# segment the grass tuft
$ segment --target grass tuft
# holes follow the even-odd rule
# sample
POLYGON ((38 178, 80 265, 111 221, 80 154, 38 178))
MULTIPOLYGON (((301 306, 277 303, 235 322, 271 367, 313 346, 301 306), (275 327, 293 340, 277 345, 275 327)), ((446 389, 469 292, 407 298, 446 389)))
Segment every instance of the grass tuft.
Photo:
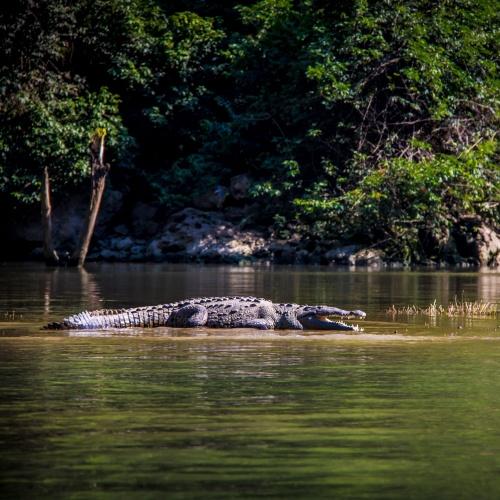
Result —
POLYGON ((454 301, 446 306, 437 303, 437 299, 426 307, 421 307, 414 305, 399 307, 393 305, 386 310, 386 313, 394 316, 399 315, 413 315, 444 316, 489 317, 497 315, 498 311, 495 303, 483 301, 467 301, 463 299, 459 300, 455 297, 454 301))

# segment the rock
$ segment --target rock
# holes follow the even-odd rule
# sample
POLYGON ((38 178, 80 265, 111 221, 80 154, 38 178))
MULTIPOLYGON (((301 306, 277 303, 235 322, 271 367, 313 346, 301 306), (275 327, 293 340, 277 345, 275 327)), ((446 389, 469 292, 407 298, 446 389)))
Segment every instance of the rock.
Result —
POLYGON ((105 260, 116 261, 122 261, 127 260, 127 253, 124 251, 119 251, 107 249, 103 249, 100 253, 100 257, 105 260))
POLYGON ((296 252, 295 257, 295 263, 298 264, 306 264, 311 262, 311 257, 310 253, 306 250, 305 249, 301 249, 296 252))
POLYGON ((230 193, 233 198, 237 200, 240 200, 248 198, 249 187, 250 188, 252 184, 252 179, 249 175, 245 174, 242 174, 235 176, 230 179, 230 193))
POLYGON ((163 253, 160 240, 156 239, 150 242, 146 249, 146 257, 151 258, 155 260, 163 259, 163 253))
POLYGON ((145 252, 145 248, 144 244, 141 244, 137 242, 130 248, 130 253, 132 254, 136 254, 145 252))
POLYGON ((496 267, 500 266, 500 234, 492 228, 483 223, 478 229, 476 239, 476 252, 480 265, 486 265, 492 267, 496 267))
POLYGON ((267 251, 268 244, 263 235, 256 231, 245 231, 238 228, 238 226, 226 220, 222 214, 215 212, 204 212, 191 208, 187 208, 171 216, 159 241, 151 243, 148 248, 148 253, 156 257, 160 255, 164 258, 176 260, 183 258, 187 260, 203 260, 215 262, 237 262, 243 259, 253 258, 257 255, 261 255, 267 251))
POLYGON ((34 248, 31 253, 31 257, 37 260, 45 258, 44 257, 44 251, 43 247, 39 246, 34 248))
POLYGON ((500 233, 494 228, 481 221, 477 216, 469 216, 467 217, 462 217, 454 230, 454 237, 458 254, 464 259, 466 263, 484 266, 496 267, 500 266, 500 233))
POLYGON ((135 243, 130 249, 130 253, 129 257, 131 261, 137 262, 140 261, 144 261, 146 258, 146 249, 144 245, 143 244, 139 244, 135 243))
POLYGON ((383 265, 384 252, 379 249, 374 249, 366 248, 358 251, 348 259, 351 265, 359 266, 378 267, 383 265))
MULTIPOLYGON (((82 191, 71 196, 60 200, 54 210, 53 217, 53 235, 55 246, 59 249, 64 248, 73 249, 79 242, 85 218, 87 214, 89 202, 89 194, 85 188, 82 191)), ((106 236, 109 232, 109 225, 113 218, 121 209, 123 205, 123 193, 112 189, 106 189, 104 193, 100 210, 97 217, 97 221, 93 236, 96 240, 106 236)), ((38 220, 35 225, 40 228, 38 220)))
POLYGON ((348 245, 333 249, 325 253, 325 258, 329 263, 342 265, 357 266, 362 266, 377 267, 383 265, 384 252, 378 249, 362 248, 358 245, 348 245))
POLYGON ((271 250, 273 261, 279 264, 291 264, 295 263, 296 257, 296 247, 283 240, 278 240, 272 243, 270 250, 271 250))
POLYGON ((115 254, 115 252, 111 250, 105 248, 98 254, 104 259, 108 259, 112 258, 115 254))
POLYGON ((330 263, 345 265, 350 265, 350 258, 360 249, 360 245, 346 245, 348 246, 343 246, 332 249, 325 253, 324 258, 330 263))
POLYGON ((208 210, 213 209, 218 209, 222 208, 226 199, 229 194, 228 188, 221 185, 218 185, 213 188, 207 191, 200 196, 195 199, 194 202, 196 208, 208 210))
POLYGON ((122 238, 114 238, 112 241, 112 246, 117 250, 127 250, 131 248, 133 244, 133 241, 129 236, 122 238))

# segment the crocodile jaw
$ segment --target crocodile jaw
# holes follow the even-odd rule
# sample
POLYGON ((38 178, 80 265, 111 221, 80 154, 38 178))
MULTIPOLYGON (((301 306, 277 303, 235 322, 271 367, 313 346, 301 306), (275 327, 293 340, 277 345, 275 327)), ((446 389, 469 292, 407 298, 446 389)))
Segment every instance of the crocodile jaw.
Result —
POLYGON ((361 328, 357 325, 348 324, 342 321, 337 321, 329 319, 327 316, 313 315, 310 315, 299 318, 299 320, 303 327, 308 330, 332 330, 349 331, 362 332, 364 328, 361 328))

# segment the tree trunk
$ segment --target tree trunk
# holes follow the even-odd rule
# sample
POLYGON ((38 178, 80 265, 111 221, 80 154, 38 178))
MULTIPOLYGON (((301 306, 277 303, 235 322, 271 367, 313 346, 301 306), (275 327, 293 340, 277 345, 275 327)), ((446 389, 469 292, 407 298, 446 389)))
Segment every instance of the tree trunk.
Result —
POLYGON ((44 258, 47 265, 57 265, 59 262, 59 257, 53 245, 52 236, 52 210, 51 201, 50 180, 48 167, 44 167, 44 175, 41 196, 41 215, 42 221, 44 258))
POLYGON ((79 245, 75 250, 71 258, 72 263, 79 267, 83 266, 85 261, 93 234, 102 198, 104 192, 106 179, 110 166, 104 163, 104 144, 105 134, 98 134, 94 139, 90 147, 91 163, 91 196, 87 216, 83 227, 79 245))

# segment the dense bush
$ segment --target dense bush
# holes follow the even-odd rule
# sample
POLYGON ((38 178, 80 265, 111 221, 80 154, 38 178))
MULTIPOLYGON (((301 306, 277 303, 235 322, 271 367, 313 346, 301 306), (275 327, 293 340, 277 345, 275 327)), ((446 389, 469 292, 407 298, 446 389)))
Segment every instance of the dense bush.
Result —
POLYGON ((117 167, 112 175, 131 186, 148 186, 149 196, 172 210, 188 205, 213 186, 228 184, 230 176, 248 172, 254 180, 251 193, 260 208, 253 219, 285 237, 294 231, 316 240, 335 239, 379 244, 395 257, 415 261, 431 251, 440 254, 439 243, 431 250, 426 240, 439 240, 463 214, 477 214, 494 223, 498 222, 499 176, 496 130, 498 123, 498 87, 497 76, 498 4, 487 0, 408 1, 386 0, 375 1, 277 0, 246 1, 235 7, 230 2, 164 2, 160 0, 41 0, 37 2, 21 0, 0 13, 0 41, 5 61, 0 69, 0 190, 17 201, 34 201, 40 181, 40 169, 49 163, 60 186, 86 178, 85 144, 95 127, 107 127, 111 133, 110 158, 117 167))

